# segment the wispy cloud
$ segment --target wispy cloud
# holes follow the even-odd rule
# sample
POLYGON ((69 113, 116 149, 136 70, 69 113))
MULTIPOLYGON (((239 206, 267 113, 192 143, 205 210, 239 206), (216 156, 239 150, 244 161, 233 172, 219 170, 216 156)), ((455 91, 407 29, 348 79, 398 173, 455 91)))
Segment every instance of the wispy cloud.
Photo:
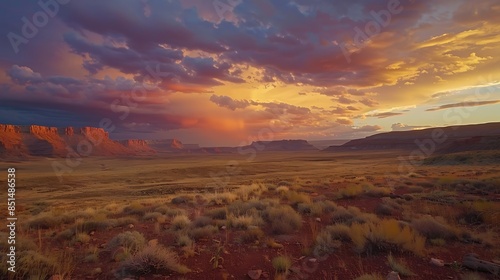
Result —
POLYGON ((435 111, 452 108, 461 107, 470 107, 488 105, 500 103, 500 100, 491 100, 489 101, 478 101, 462 102, 450 104, 447 104, 432 108, 427 109, 426 111, 435 111))

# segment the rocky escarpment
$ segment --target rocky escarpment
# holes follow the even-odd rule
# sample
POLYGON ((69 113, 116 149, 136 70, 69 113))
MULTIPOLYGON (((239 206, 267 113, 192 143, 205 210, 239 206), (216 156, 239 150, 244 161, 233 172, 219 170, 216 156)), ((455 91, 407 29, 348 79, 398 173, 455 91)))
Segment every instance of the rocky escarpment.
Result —
POLYGON ((151 149, 142 147, 140 148, 136 145, 125 145, 117 141, 111 140, 108 133, 104 129, 91 127, 73 128, 74 127, 60 128, 34 125, 24 126, 6 125, 0 124, 0 157, 21 157, 34 156, 57 157, 64 157, 71 153, 77 153, 81 156, 100 156, 123 155, 132 155, 144 152, 150 152, 151 149))

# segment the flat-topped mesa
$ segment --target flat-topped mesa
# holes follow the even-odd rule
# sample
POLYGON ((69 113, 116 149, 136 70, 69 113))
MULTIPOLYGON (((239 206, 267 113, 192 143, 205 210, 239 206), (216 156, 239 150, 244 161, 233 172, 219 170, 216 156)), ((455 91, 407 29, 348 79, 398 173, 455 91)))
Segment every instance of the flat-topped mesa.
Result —
POLYGON ((21 130, 28 130, 25 132, 29 132, 29 133, 37 136, 48 135, 58 135, 58 129, 55 127, 51 127, 35 125, 32 125, 28 126, 21 130))
POLYGON ((65 128, 59 129, 59 133, 60 135, 69 136, 73 136, 74 134, 74 128, 72 127, 67 127, 65 128))
POLYGON ((105 131, 105 130, 101 128, 91 127, 83 127, 79 129, 79 134, 81 134, 87 136, 91 136, 100 137, 101 139, 104 138, 108 139, 109 137, 109 133, 105 131))
POLYGON ((305 151, 318 150, 318 149, 305 140, 299 140, 286 140, 264 141, 254 141, 250 146, 257 148, 258 150, 271 151, 305 151))
POLYGON ((161 151, 162 150, 166 150, 164 151, 171 150, 180 150, 184 149, 184 146, 182 142, 176 139, 165 139, 161 140, 147 140, 147 144, 153 148, 161 151))
POLYGON ((120 140, 119 142, 125 146, 129 147, 140 146, 148 146, 147 140, 133 139, 129 139, 127 140, 120 140))
POLYGON ((0 124, 0 132, 5 133, 20 133, 20 127, 15 125, 10 125, 0 124))

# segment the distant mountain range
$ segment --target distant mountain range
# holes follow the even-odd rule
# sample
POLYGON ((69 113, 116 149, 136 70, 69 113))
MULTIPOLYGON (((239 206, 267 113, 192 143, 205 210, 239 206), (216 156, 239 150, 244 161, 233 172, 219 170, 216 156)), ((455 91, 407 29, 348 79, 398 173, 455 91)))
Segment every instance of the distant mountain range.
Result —
POLYGON ((378 150, 420 150, 424 155, 486 150, 500 150, 500 122, 494 123, 433 128, 419 130, 390 132, 377 134, 361 139, 351 140, 344 144, 345 140, 316 141, 312 144, 305 140, 256 141, 247 146, 241 147, 201 147, 196 144, 184 144, 176 139, 144 140, 136 139, 116 141, 109 138, 109 134, 101 128, 88 127, 78 128, 69 127, 65 128, 59 128, 34 125, 27 126, 5 125, 0 124, 0 158, 40 156, 49 157, 64 157, 76 153, 81 156, 122 156, 145 155, 176 153, 237 153, 251 150, 258 151, 316 151, 328 144, 335 143, 340 145, 331 145, 322 151, 332 152, 378 150))
POLYGON ((201 147, 196 144, 184 144, 176 139, 146 140, 137 139, 123 140, 118 141, 109 139, 109 135, 104 129, 91 127, 75 128, 71 127, 61 128, 32 125, 27 126, 5 125, 0 124, 0 158, 39 156, 50 157, 65 157, 69 154, 76 153, 81 156, 114 156, 149 155, 167 153, 236 153, 240 150, 244 151, 250 149, 257 151, 310 151, 318 149, 304 140, 258 141, 244 147, 201 147))
POLYGON ((431 128, 419 130, 405 131, 397 131, 377 134, 361 139, 352 140, 342 145, 328 147, 325 151, 332 151, 383 150, 421 150, 425 155, 434 154, 438 154, 482 150, 500 150, 500 122, 492 123, 431 128))

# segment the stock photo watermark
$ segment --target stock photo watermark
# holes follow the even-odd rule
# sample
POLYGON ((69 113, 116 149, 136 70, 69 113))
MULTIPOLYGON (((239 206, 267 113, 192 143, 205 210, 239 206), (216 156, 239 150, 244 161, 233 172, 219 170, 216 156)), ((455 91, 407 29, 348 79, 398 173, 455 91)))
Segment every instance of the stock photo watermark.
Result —
POLYGON ((357 51, 370 42, 371 38, 381 33, 383 29, 389 26, 392 20, 392 16, 399 14, 403 11, 403 7, 399 0, 389 0, 385 9, 377 11, 371 10, 370 14, 373 20, 367 22, 362 30, 359 26, 354 28, 354 34, 352 38, 351 42, 343 42, 339 44, 339 46, 344 56, 348 63, 352 62, 351 61, 351 54, 357 51))
MULTIPOLYGON (((424 159, 431 156, 450 139, 449 135, 441 128, 433 128, 426 139, 415 139, 414 142, 416 148, 410 152, 407 156, 398 156, 399 163, 397 173, 392 176, 386 173, 386 181, 390 187, 394 187, 399 180, 408 174, 415 172, 416 168, 422 165, 424 159), (395 176, 399 179, 390 178, 395 176)), ((458 129, 458 126, 464 124, 467 119, 471 117, 473 113, 477 110, 477 106, 474 106, 480 101, 489 98, 500 89, 500 85, 496 84, 485 87, 477 86, 474 90, 474 95, 463 103, 464 106, 452 108, 445 111, 442 116, 444 122, 454 125, 450 128, 454 130, 458 129)), ((478 79, 480 84, 491 84, 482 76, 478 79)))
POLYGON ((13 51, 17 54, 20 50, 19 48, 21 44, 25 44, 29 43, 29 40, 34 38, 39 32, 43 28, 49 23, 50 18, 54 18, 59 12, 61 8, 61 5, 67 5, 71 0, 41 0, 36 3, 41 8, 30 17, 23 16, 21 19, 22 26, 18 32, 10 32, 6 35, 12 47, 13 51))

